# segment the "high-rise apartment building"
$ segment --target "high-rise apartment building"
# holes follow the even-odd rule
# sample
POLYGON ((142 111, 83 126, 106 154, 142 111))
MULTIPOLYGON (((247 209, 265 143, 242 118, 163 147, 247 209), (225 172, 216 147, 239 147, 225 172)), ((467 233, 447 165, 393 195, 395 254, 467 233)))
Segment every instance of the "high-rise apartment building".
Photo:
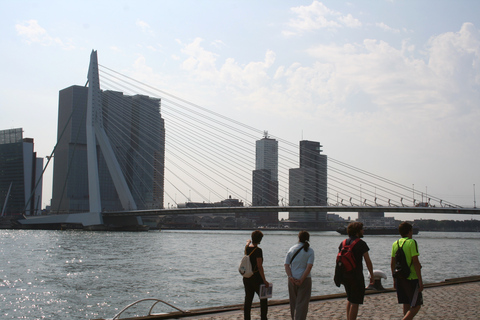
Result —
POLYGON ((0 131, 0 207, 2 216, 29 215, 35 215, 40 214, 42 202, 42 184, 43 158, 37 158, 34 149, 34 140, 30 138, 23 138, 23 130, 20 128, 0 131))
MULTIPOLYGON (((252 177, 252 206, 278 206, 278 141, 269 137, 266 131, 262 139, 256 141, 256 165, 252 177)), ((272 212, 270 213, 250 213, 247 217, 257 221, 257 224, 264 225, 274 224, 278 223, 278 212, 272 212)))
MULTIPOLYGON (((300 168, 289 169, 289 202, 291 206, 323 206, 327 205, 327 156, 322 154, 321 146, 319 142, 304 140, 300 142, 300 168)), ((326 211, 320 211, 316 212, 289 212, 289 219, 300 222, 326 221, 326 211)))
MULTIPOLYGON (((102 91, 101 96, 103 128, 109 140, 124 177, 138 209, 163 208, 164 186, 165 140, 165 127, 160 111, 160 99, 153 98, 141 95, 127 96, 121 92, 109 91, 102 91)), ((88 88, 79 86, 72 86, 60 91, 59 96, 58 131, 58 139, 54 162, 53 192, 52 201, 52 211, 59 213, 89 212, 89 196, 86 123, 88 88)), ((99 185, 100 189, 102 211, 116 211, 123 209, 101 148, 97 144, 99 185)))

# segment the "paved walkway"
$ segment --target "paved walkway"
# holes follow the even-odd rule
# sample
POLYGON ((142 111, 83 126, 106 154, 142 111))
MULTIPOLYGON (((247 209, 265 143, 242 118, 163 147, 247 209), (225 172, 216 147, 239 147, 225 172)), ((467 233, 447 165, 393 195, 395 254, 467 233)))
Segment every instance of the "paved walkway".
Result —
MULTIPOLYGON (((423 293, 424 297, 424 304, 415 319, 437 320, 462 319, 475 320, 480 319, 480 282, 470 282, 445 286, 431 287, 425 288, 423 293)), ((389 292, 380 294, 366 295, 364 304, 359 309, 358 319, 379 320, 402 319, 402 306, 397 303, 395 292, 389 292)), ((342 319, 346 319, 346 298, 336 299, 318 301, 312 301, 310 304, 307 319, 327 319, 331 320, 342 319)), ((290 320, 290 311, 288 306, 282 305, 280 306, 270 306, 268 314, 269 319, 274 320, 290 320)), ((194 318, 200 320, 243 320, 243 310, 207 316, 201 316, 194 318)), ((252 319, 260 319, 259 308, 252 309, 252 319)))

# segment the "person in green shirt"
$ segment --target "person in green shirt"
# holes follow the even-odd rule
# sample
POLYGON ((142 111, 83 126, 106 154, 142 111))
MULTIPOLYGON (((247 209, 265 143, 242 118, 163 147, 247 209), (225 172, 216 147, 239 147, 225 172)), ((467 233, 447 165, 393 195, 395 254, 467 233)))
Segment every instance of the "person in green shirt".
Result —
POLYGON ((410 266, 410 273, 408 277, 404 278, 394 278, 394 286, 396 287, 398 303, 403 305, 403 312, 404 316, 403 320, 408 320, 413 319, 420 309, 423 302, 422 292, 423 290, 423 284, 421 272, 421 265, 419 259, 418 245, 414 239, 412 239, 413 233, 413 228, 411 224, 407 222, 404 222, 399 225, 399 232, 402 238, 392 244, 391 265, 392 277, 394 273, 396 265, 395 255, 399 247, 402 247, 405 254, 407 264, 410 266))

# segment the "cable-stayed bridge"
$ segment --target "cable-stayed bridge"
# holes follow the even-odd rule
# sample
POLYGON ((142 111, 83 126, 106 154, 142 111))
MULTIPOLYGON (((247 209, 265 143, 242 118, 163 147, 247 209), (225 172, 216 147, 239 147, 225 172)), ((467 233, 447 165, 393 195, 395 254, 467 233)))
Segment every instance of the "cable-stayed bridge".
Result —
MULTIPOLYGON (((328 182, 326 197, 319 202, 312 202, 307 199, 297 199, 294 203, 289 197, 289 169, 299 168, 299 145, 270 133, 269 138, 278 140, 278 174, 277 203, 269 206, 253 204, 252 173, 255 169, 255 142, 265 136, 265 132, 165 92, 147 84, 135 80, 98 63, 96 52, 93 50, 88 75, 88 104, 84 116, 85 126, 78 131, 85 130, 88 168, 88 196, 88 208, 70 209, 62 213, 62 198, 58 202, 58 208, 52 208, 57 214, 41 218, 48 223, 54 221, 80 223, 87 225, 102 224, 104 219, 109 217, 144 216, 164 214, 222 213, 275 212, 313 212, 318 211, 341 212, 385 212, 479 214, 479 208, 467 208, 396 182, 330 157, 324 174, 328 182), (100 189, 102 177, 102 162, 111 176, 110 184, 114 186, 119 203, 117 207, 105 209, 100 189), (157 113, 150 111, 157 108, 138 104, 158 104, 159 113, 165 122, 164 145, 164 155, 159 155, 160 147, 150 148, 158 142, 154 138, 159 134, 158 126, 153 124, 157 113), (181 208, 184 203, 210 203, 222 201, 226 199, 237 199, 243 205, 234 208, 217 206, 198 208, 181 208), (135 99, 138 95, 147 99, 135 99)), ((32 217, 25 223, 40 223, 40 217, 32 217)), ((68 200, 68 191, 63 188, 61 196, 68 200)))

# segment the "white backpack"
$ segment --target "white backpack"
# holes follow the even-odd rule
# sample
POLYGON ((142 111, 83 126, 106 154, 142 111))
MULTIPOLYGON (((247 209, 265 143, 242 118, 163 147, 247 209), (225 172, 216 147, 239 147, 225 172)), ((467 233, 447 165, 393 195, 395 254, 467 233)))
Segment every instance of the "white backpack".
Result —
POLYGON ((245 254, 243 258, 241 260, 239 267, 239 272, 243 277, 250 278, 254 273, 252 269, 251 261, 250 260, 250 255, 256 250, 256 246, 255 248, 248 256, 246 253, 246 247, 245 250, 245 254))

